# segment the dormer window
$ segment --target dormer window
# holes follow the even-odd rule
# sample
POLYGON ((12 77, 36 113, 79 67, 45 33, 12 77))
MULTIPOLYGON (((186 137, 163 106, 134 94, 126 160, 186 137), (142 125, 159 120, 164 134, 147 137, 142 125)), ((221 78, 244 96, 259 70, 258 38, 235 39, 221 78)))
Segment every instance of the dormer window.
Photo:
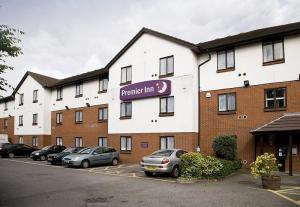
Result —
POLYGON ((283 63, 284 61, 284 47, 283 40, 276 40, 272 41, 268 41, 263 43, 263 65, 268 65, 272 64, 283 63))
POLYGON ((234 70, 235 66, 235 54, 234 49, 229 49, 225 50, 219 51, 217 53, 217 72, 221 72, 230 71, 234 70))

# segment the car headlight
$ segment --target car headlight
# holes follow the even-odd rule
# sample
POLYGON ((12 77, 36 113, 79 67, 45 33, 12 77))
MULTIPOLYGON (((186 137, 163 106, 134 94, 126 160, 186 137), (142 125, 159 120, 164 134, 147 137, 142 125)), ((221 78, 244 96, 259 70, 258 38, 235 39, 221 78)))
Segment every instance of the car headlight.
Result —
POLYGON ((35 154, 35 155, 39 155, 39 152, 38 152, 36 153, 35 154))
POLYGON ((72 160, 77 161, 81 158, 77 157, 76 157, 72 160))

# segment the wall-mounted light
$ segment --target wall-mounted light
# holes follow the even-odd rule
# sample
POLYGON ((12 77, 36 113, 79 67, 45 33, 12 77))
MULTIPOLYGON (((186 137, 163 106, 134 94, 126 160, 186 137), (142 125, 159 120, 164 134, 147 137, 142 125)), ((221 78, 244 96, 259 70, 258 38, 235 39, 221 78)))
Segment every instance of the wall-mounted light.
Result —
POLYGON ((211 98, 211 93, 207 92, 206 94, 206 98, 211 98))
POLYGON ((245 80, 244 83, 245 88, 246 87, 250 87, 248 86, 250 85, 249 80, 245 80))
POLYGON ((68 110, 69 110, 69 107, 67 106, 64 107, 68 110))
POLYGON ((85 106, 90 107, 90 104, 88 103, 85 104, 87 105, 85 106))

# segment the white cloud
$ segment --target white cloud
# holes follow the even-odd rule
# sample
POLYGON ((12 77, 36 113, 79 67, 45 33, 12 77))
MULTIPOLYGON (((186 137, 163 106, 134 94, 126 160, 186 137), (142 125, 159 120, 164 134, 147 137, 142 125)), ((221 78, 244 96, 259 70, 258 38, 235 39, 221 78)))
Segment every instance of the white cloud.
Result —
MULTIPOLYGON (((224 1, 216 0, 191 0, 187 1, 179 0, 160 1, 156 0, 141 1, 135 0, 130 1, 120 0, 110 1, 88 0, 84 1, 60 0, 47 1, 31 0, 26 1, 18 0, 3 1, 0 4, 0 24, 4 24, 21 29, 27 33, 22 38, 23 55, 8 61, 16 68, 12 71, 8 71, 4 76, 11 84, 16 85, 27 70, 31 70, 44 74, 61 78, 100 68, 106 65, 113 56, 144 26, 196 43, 242 32, 258 28, 298 21, 300 20, 300 1, 296 0, 228 0, 224 1)), ((5 94, 0 91, 0 95, 5 94)))

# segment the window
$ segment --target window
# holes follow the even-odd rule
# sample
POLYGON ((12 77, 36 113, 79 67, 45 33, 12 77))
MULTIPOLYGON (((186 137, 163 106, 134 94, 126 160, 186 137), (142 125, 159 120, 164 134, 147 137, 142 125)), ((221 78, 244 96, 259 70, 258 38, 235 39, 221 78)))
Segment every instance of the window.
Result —
POLYGON ((228 50, 218 51, 217 54, 217 70, 220 71, 224 70, 233 69, 235 66, 235 57, 234 49, 230 49, 228 50))
POLYGON ((75 114, 75 123, 82 123, 83 119, 83 112, 81 111, 76 111, 75 114))
POLYGON ((4 111, 7 111, 8 110, 8 106, 7 102, 4 102, 4 111))
POLYGON ((164 137, 160 137, 160 149, 174 149, 174 137, 172 136, 162 136, 164 137))
POLYGON ((33 103, 37 103, 38 101, 38 90, 34 90, 33 93, 33 103))
POLYGON ((131 118, 132 114, 132 103, 130 102, 122 102, 121 105, 121 115, 120 117, 125 119, 127 118, 131 118))
POLYGON ((23 126, 23 115, 20 115, 19 118, 19 126, 23 126))
POLYGON ((24 141, 23 136, 20 136, 19 139, 19 144, 24 144, 24 141))
POLYGON ((99 82, 99 92, 107 92, 108 84, 108 79, 106 78, 102 79, 100 79, 99 82))
MULTIPOLYGON (((263 45, 263 61, 264 65, 266 63, 278 62, 283 62, 284 60, 284 49, 283 40, 275 40, 277 41, 272 41, 264 42, 263 45)), ((267 63, 266 65, 268 65, 267 63)))
POLYGON ((64 146, 63 145, 63 138, 61 137, 56 137, 56 145, 64 146))
POLYGON ((24 103, 24 94, 20 94, 19 97, 19 106, 23 105, 24 103))
POLYGON ((4 119, 3 126, 3 127, 5 130, 8 126, 8 119, 4 119))
POLYGON ((33 136, 32 139, 32 145, 33 147, 37 147, 38 145, 38 137, 37 136, 33 136))
POLYGON ((98 115, 98 121, 107 121, 108 119, 108 108, 99 108, 98 115))
POLYGON ((98 140, 98 146, 103 147, 107 147, 107 138, 105 137, 99 137, 98 140))
POLYGON ((120 151, 131 151, 132 149, 132 138, 127 136, 122 136, 120 139, 121 145, 120 149, 122 150, 120 151))
POLYGON ((63 122, 63 113, 56 113, 56 124, 62 124, 63 122))
POLYGON ((236 111, 236 94, 234 93, 230 93, 226 94, 222 94, 218 96, 219 107, 218 111, 221 112, 225 112, 236 111))
POLYGON ((37 125, 38 123, 38 114, 33 114, 33 120, 32 125, 37 125))
POLYGON ((83 83, 77 83, 76 86, 75 97, 82 97, 83 93, 83 83))
POLYGON ((160 116, 173 116, 174 114, 174 97, 172 96, 168 97, 161 97, 160 100, 160 116))
POLYGON ((129 66, 121 68, 121 84, 127 84, 131 83, 132 79, 132 66, 129 66))
POLYGON ((57 101, 58 101, 63 99, 63 87, 59 87, 58 89, 57 87, 57 101))
POLYGON ((265 108, 268 109, 285 108, 286 106, 286 88, 276 88, 272 89, 266 89, 265 92, 265 108))
POLYGON ((160 58, 160 74, 159 72, 160 77, 171 76, 174 74, 174 56, 167 56, 169 57, 160 58))
POLYGON ((83 138, 81 137, 75 137, 75 147, 82 147, 83 145, 83 138))

